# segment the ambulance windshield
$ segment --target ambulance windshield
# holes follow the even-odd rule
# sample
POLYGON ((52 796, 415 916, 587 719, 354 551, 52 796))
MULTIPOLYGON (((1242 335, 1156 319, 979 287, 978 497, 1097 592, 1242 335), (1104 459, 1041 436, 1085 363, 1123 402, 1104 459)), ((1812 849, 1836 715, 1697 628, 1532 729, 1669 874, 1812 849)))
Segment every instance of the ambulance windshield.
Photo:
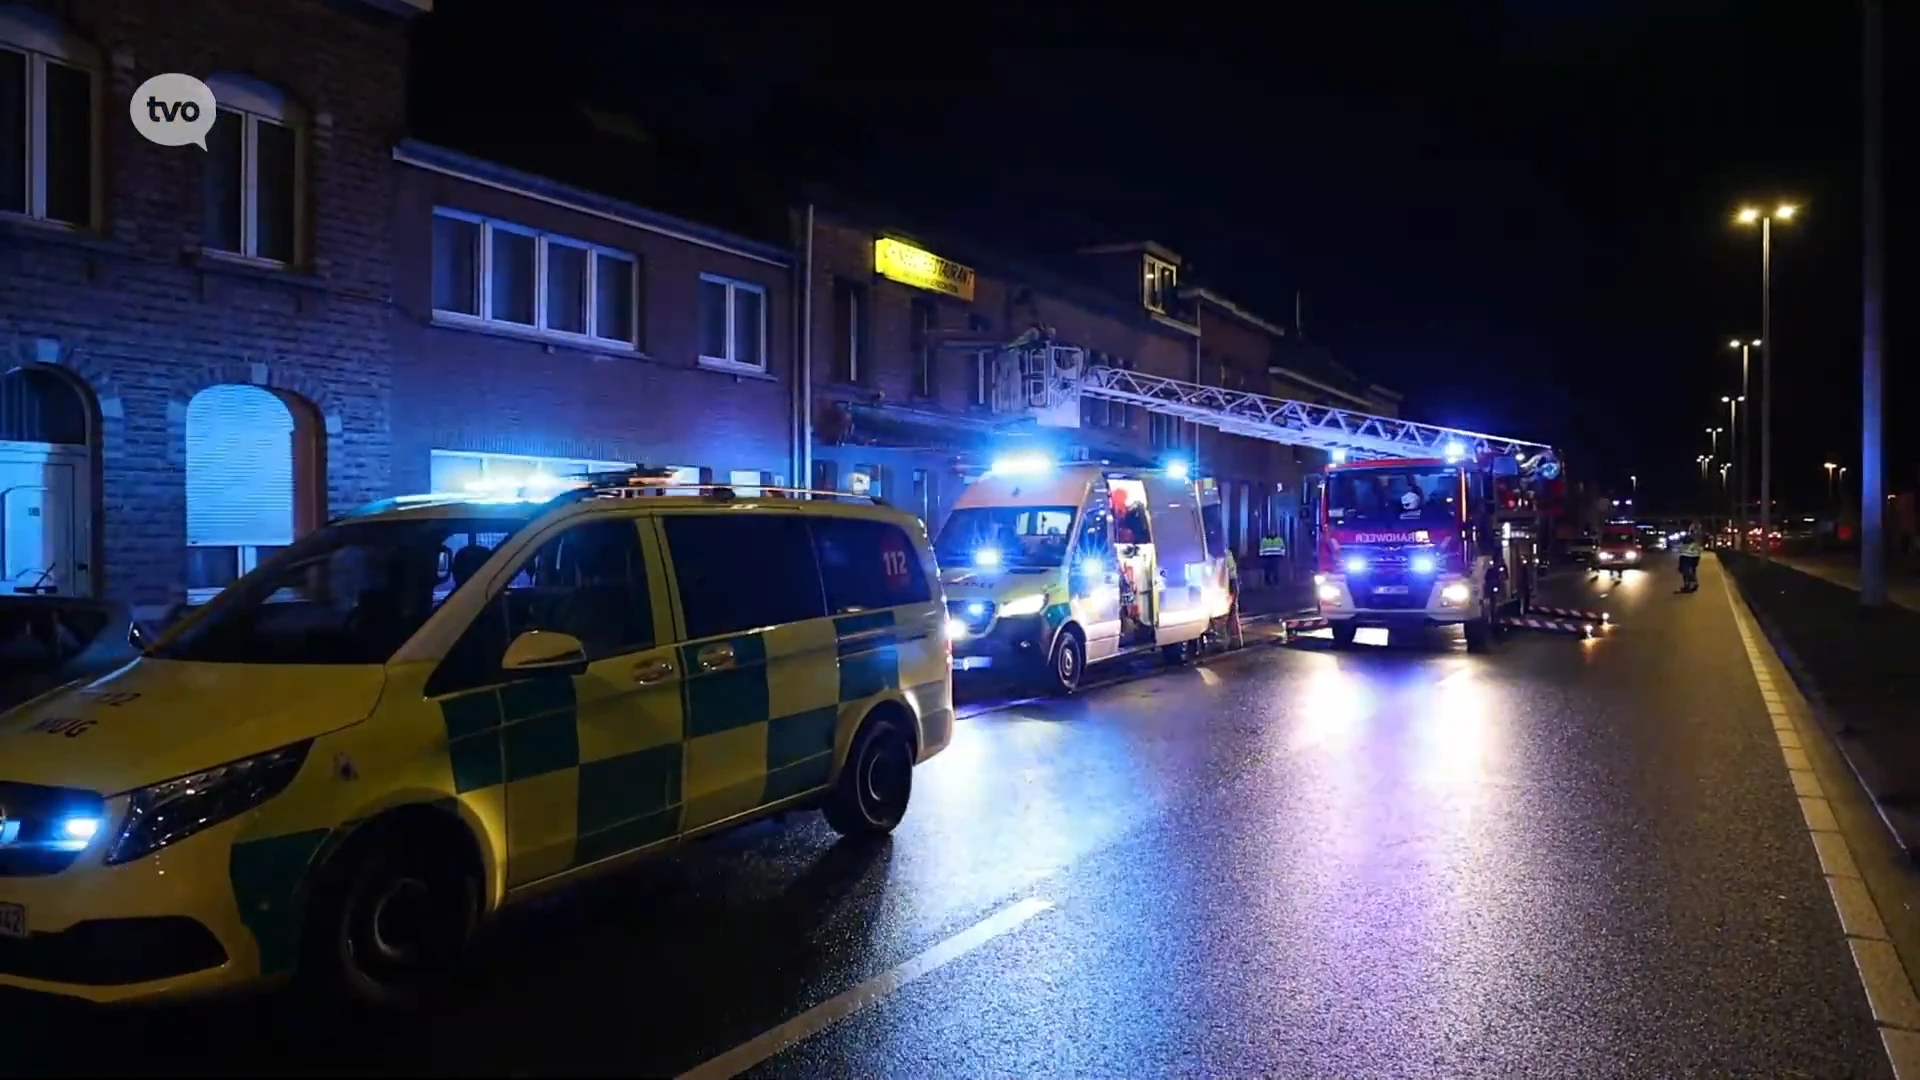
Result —
POLYGON ((973 507, 954 509, 943 527, 935 544, 935 555, 943 567, 1017 568, 1042 569, 1058 567, 1064 562, 1076 511, 1070 506, 1033 507, 1029 506, 973 507))
POLYGON ((305 537, 214 598, 200 618, 154 648, 149 655, 165 659, 213 663, 342 665, 383 663, 420 628, 439 606, 485 562, 494 548, 526 523, 517 517, 429 518, 347 520, 330 525, 305 537))
POLYGON ((1329 526, 1348 528, 1390 528, 1403 525, 1442 525, 1459 521, 1459 470, 1441 466, 1387 467, 1337 470, 1327 478, 1326 509, 1329 526))

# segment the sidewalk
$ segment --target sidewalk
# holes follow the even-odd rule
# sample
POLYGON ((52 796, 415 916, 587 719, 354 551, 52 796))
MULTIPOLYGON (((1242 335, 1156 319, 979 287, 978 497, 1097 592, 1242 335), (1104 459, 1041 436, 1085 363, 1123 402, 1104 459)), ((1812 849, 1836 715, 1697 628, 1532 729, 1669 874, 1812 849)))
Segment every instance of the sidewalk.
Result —
MULTIPOLYGON (((1858 592, 1859 553, 1827 555, 1776 556, 1775 561, 1858 592)), ((1904 566, 1888 565, 1888 600, 1914 611, 1920 612, 1920 574, 1909 572, 1904 566)))
POLYGON ((1251 582, 1242 577, 1240 602, 1242 619, 1252 621, 1318 611, 1312 581, 1291 583, 1285 582, 1269 587, 1255 580, 1251 582))
POLYGON ((1857 592, 1839 566, 1803 566, 1807 559, 1763 561, 1722 551, 1720 559, 1755 612, 1769 638, 1872 795, 1908 843, 1920 837, 1920 704, 1920 607, 1891 605, 1870 615, 1860 608, 1857 592))

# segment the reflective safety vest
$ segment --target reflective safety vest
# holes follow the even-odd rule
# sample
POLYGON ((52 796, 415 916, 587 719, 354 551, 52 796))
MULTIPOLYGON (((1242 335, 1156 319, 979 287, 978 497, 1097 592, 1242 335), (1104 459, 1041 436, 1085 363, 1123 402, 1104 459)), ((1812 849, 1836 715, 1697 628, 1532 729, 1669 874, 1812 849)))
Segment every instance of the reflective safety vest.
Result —
POLYGON ((1260 542, 1259 551, 1260 556, 1286 556, 1286 547, 1283 537, 1276 535, 1263 536, 1260 542))
POLYGON ((1689 557, 1698 558, 1702 556, 1703 550, 1700 540, 1696 538, 1689 538, 1683 541, 1679 549, 1679 554, 1683 557, 1689 557))

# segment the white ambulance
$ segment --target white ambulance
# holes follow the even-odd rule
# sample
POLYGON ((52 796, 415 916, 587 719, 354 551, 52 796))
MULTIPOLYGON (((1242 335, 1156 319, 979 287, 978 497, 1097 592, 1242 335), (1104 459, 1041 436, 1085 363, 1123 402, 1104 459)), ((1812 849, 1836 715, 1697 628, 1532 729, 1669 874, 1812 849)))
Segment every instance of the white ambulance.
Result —
POLYGON ((1230 605, 1224 544, 1208 542, 1221 531, 1203 521, 1202 489, 1179 463, 1163 469, 1120 468, 1098 463, 1057 464, 1038 454, 1005 457, 961 495, 934 543, 949 610, 948 631, 957 671, 1005 670, 1068 694, 1079 686, 1087 666, 1158 647, 1175 663, 1196 653, 1214 620, 1226 617, 1230 605))

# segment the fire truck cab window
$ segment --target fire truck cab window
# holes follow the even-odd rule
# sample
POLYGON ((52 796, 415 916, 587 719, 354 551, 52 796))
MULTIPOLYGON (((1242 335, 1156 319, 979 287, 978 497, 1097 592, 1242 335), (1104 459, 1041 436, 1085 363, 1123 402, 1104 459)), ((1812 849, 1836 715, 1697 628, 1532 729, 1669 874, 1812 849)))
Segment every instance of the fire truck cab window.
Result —
POLYGON ((1409 522, 1442 523, 1458 520, 1459 480, 1457 472, 1449 469, 1383 470, 1353 470, 1336 476, 1328 485, 1328 519, 1349 527, 1402 525, 1409 522))

